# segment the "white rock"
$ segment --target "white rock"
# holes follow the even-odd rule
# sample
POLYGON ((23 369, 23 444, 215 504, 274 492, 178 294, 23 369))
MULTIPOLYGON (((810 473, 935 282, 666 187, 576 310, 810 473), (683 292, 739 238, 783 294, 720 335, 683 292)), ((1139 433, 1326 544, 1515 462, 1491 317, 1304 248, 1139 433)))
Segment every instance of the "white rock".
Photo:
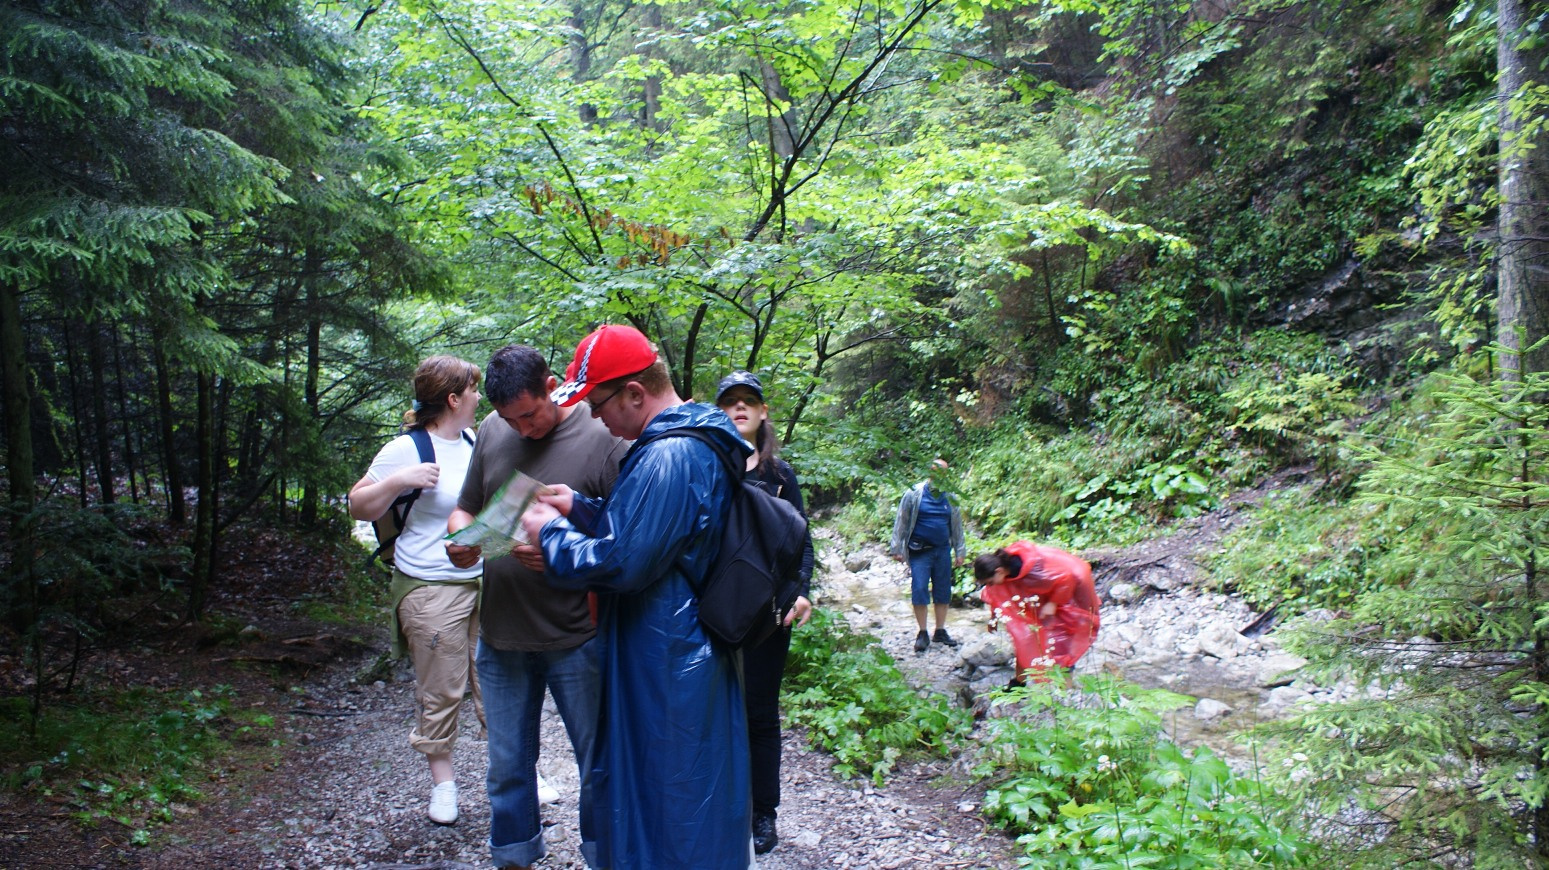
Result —
POLYGON ((1141 589, 1132 583, 1119 583, 1113 585, 1108 591, 1110 599, 1119 604, 1131 604, 1141 597, 1141 589))
POLYGON ((1195 705, 1194 712, 1195 718, 1202 722, 1211 722, 1229 715, 1233 711, 1232 707, 1218 700, 1210 698, 1203 698, 1195 705))
POLYGON ((1259 686, 1268 687, 1289 682, 1291 678, 1290 673, 1306 664, 1306 660, 1293 654, 1282 652, 1272 652, 1263 657, 1256 674, 1256 682, 1259 686))
MULTIPOLYGON (((1145 627, 1141 624, 1132 622, 1121 626, 1116 629, 1116 633, 1122 638, 1133 645, 1140 646, 1146 641, 1145 627)), ((1106 621, 1101 628, 1104 633, 1108 630, 1106 621)))
POLYGON ((1298 705, 1311 702, 1312 698, 1311 694, 1295 686, 1282 686, 1270 690, 1266 699, 1259 707, 1261 714, 1268 716, 1279 716, 1298 705))
POLYGON ((995 632, 976 632, 962 635, 961 646, 958 653, 959 661, 977 668, 989 668, 1004 667, 1014 659, 1014 652, 1009 639, 1003 631, 995 632))
POLYGON ((1198 651, 1203 654, 1211 655, 1223 660, 1234 658, 1247 649, 1248 639, 1243 637, 1236 629, 1227 624, 1217 622, 1208 625, 1201 631, 1197 639, 1198 651))

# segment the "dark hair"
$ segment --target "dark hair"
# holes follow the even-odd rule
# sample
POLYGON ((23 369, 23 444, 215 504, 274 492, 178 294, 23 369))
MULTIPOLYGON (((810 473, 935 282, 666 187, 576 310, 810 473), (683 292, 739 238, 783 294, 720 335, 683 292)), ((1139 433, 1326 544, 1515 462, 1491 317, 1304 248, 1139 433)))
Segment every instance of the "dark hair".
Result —
POLYGON ((774 460, 778 453, 780 444, 772 426, 766 414, 755 434, 755 446, 757 458, 757 468, 762 471, 768 471, 773 465, 774 460))
POLYGON ((489 360, 484 397, 493 405, 503 405, 525 395, 548 396, 547 380, 551 375, 551 370, 542 355, 535 348, 520 344, 511 344, 498 349, 489 360))
POLYGON ((469 387, 479 383, 482 373, 477 365, 449 355, 436 355, 428 358, 420 363, 414 374, 414 393, 417 406, 404 414, 404 421, 408 428, 427 428, 448 411, 447 397, 451 394, 463 392, 469 387))
POLYGON ((1010 553, 1004 548, 1000 548, 993 551, 980 554, 973 560, 973 573, 976 581, 982 585, 992 577, 997 569, 1005 569, 1012 575, 1019 573, 1021 566, 1021 559, 1010 553))

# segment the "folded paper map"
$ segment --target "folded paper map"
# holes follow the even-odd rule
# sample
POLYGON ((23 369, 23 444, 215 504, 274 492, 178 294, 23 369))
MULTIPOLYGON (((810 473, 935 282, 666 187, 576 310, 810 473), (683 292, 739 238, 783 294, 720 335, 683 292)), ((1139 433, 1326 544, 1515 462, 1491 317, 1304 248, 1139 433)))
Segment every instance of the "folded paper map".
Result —
POLYGON ((520 522, 521 516, 539 495, 553 492, 548 486, 519 471, 498 490, 470 525, 446 536, 448 541, 459 545, 482 548, 484 558, 491 559, 506 555, 513 546, 530 542, 520 522))

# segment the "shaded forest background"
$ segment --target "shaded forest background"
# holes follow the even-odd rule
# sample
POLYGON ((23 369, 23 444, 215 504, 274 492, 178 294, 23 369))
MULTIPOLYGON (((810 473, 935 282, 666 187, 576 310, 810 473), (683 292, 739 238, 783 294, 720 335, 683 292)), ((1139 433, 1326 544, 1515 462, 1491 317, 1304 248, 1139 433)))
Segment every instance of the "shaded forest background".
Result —
POLYGON ((32 717, 73 688, 76 661, 150 612, 168 625, 203 623, 226 541, 259 533, 347 537, 342 496, 407 409, 412 365, 434 351, 481 361, 507 341, 534 344, 562 369, 576 340, 600 322, 632 322, 661 344, 682 395, 703 397, 733 367, 761 374, 792 465, 847 534, 876 535, 899 489, 935 454, 953 458, 978 548, 1025 536, 1078 548, 1142 540, 1285 467, 1306 467, 1313 482, 1271 502, 1214 567, 1221 583, 1288 620, 1316 611, 1302 650, 1318 673, 1385 686, 1379 700, 1309 714, 1278 734, 1280 751, 1319 759, 1285 794, 1321 822, 1321 839, 1381 867, 1406 859, 1512 866, 1549 857, 1549 647, 1536 554, 1543 527, 1546 178, 1542 9, 1518 4, 1424 3, 807 0, 337 2, 138 0, 114 3, 13 0, 0 7, 0 365, 7 490, 1 610, 9 692, 32 717), (1343 829, 1352 800, 1373 814, 1343 829))

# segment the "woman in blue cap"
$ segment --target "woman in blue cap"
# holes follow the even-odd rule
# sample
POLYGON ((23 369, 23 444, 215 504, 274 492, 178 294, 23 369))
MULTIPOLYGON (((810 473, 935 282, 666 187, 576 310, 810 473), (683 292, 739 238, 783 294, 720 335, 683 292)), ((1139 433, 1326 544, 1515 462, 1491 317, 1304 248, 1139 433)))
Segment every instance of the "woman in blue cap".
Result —
MULTIPOLYGON (((801 565, 799 594, 784 621, 784 627, 755 647, 745 648, 743 656, 751 767, 754 847, 759 855, 771 851, 778 841, 775 822, 780 798, 779 776, 781 755, 779 692, 793 627, 805 624, 810 617, 812 607, 809 597, 814 555, 809 533, 801 565)), ((731 419, 741 436, 756 448, 747 461, 747 478, 757 480, 770 492, 788 501, 805 516, 803 498, 792 466, 777 456, 779 443, 771 426, 760 380, 750 372, 738 370, 726 376, 719 383, 714 403, 731 419)))

